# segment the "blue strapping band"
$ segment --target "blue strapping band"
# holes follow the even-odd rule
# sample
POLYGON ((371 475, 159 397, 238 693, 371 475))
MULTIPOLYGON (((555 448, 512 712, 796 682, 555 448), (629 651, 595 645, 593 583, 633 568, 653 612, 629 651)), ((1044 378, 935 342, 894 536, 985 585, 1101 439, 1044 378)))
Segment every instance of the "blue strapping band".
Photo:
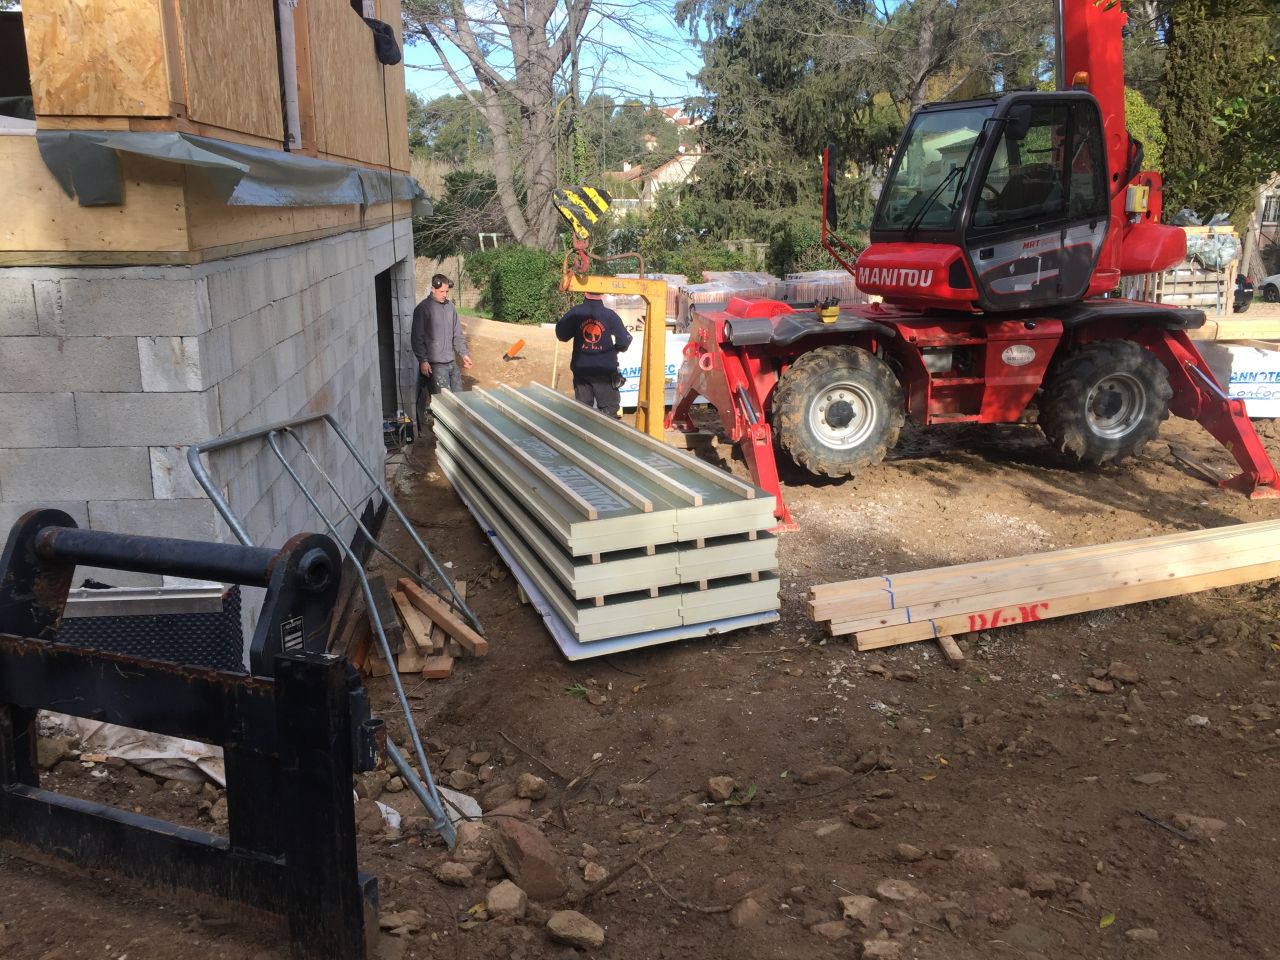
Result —
POLYGON ((891 604, 891 609, 896 609, 896 599, 892 590, 888 588, 882 588, 883 592, 888 593, 891 604))

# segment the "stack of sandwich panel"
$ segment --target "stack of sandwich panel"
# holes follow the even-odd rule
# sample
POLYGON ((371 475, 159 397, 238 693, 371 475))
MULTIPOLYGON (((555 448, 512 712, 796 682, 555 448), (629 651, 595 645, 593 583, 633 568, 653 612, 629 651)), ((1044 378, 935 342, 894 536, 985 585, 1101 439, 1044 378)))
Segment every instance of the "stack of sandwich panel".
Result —
POLYGON ((773 498, 758 488, 542 386, 440 394, 433 402, 439 465, 527 592, 567 658, 578 659, 770 622, 778 617, 777 544, 769 530, 775 523, 773 498))

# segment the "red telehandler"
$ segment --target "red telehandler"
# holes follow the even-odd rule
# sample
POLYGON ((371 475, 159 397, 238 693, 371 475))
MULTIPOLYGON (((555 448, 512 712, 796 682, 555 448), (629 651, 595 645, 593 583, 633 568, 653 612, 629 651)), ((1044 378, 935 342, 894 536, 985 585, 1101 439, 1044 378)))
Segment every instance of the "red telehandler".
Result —
POLYGON ((1229 399, 1186 332, 1204 324, 1204 312, 1112 298, 1122 276, 1162 271, 1185 257, 1185 233, 1162 223, 1160 175, 1141 171, 1142 146, 1125 131, 1121 37, 1126 16, 1115 3, 1058 0, 1057 90, 926 105, 911 116, 876 204, 869 245, 859 256, 836 233, 830 150, 824 155, 823 244, 866 293, 881 295, 884 303, 799 308, 774 300, 735 298, 720 312, 695 313, 667 426, 693 432, 690 409, 700 395, 713 405, 730 440, 738 444, 757 484, 776 496, 780 527, 795 527, 779 488, 774 442, 812 474, 841 478, 882 460, 896 442, 906 416, 923 425, 960 422, 1009 423, 1024 420, 1032 407, 1050 445, 1073 461, 1096 466, 1129 458, 1154 436, 1169 413, 1197 421, 1233 454, 1242 471, 1222 484, 1252 497, 1277 496, 1277 474, 1239 400, 1229 399))

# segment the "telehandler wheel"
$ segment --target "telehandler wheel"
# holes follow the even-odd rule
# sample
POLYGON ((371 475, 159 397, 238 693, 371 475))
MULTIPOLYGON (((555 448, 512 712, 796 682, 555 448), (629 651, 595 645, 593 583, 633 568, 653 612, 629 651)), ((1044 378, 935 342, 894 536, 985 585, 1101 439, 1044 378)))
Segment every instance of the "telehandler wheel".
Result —
POLYGON ((1134 342, 1121 340, 1097 341, 1075 348, 1050 371, 1039 404, 1039 423, 1052 447, 1076 460, 1093 466, 1122 461, 1136 454, 1157 434, 1160 424, 1168 418, 1172 391, 1165 368, 1155 356, 1134 342))
POLYGON ((773 397, 771 421, 783 449, 801 466, 814 474, 831 477, 851 476, 861 466, 879 463, 897 440, 904 421, 904 398, 897 378, 884 362, 866 350, 851 346, 828 346, 801 355, 780 378, 773 397))

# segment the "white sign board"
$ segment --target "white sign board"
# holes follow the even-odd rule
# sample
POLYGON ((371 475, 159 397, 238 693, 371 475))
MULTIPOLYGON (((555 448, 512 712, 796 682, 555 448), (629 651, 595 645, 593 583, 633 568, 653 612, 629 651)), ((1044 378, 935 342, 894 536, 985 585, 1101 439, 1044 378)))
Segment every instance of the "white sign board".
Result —
MULTIPOLYGON (((638 400, 644 332, 642 326, 635 331, 631 347, 618 357, 620 372, 627 379, 620 391, 622 409, 636 409, 638 400)), ((665 336, 665 404, 669 406, 674 402, 676 384, 678 371, 683 361, 683 350, 688 341, 688 335, 667 332, 665 336)))
POLYGON ((1280 350, 1270 350, 1239 346, 1222 345, 1228 350, 1231 360, 1228 388, 1229 396, 1244 400, 1249 418, 1280 418, 1280 350))

